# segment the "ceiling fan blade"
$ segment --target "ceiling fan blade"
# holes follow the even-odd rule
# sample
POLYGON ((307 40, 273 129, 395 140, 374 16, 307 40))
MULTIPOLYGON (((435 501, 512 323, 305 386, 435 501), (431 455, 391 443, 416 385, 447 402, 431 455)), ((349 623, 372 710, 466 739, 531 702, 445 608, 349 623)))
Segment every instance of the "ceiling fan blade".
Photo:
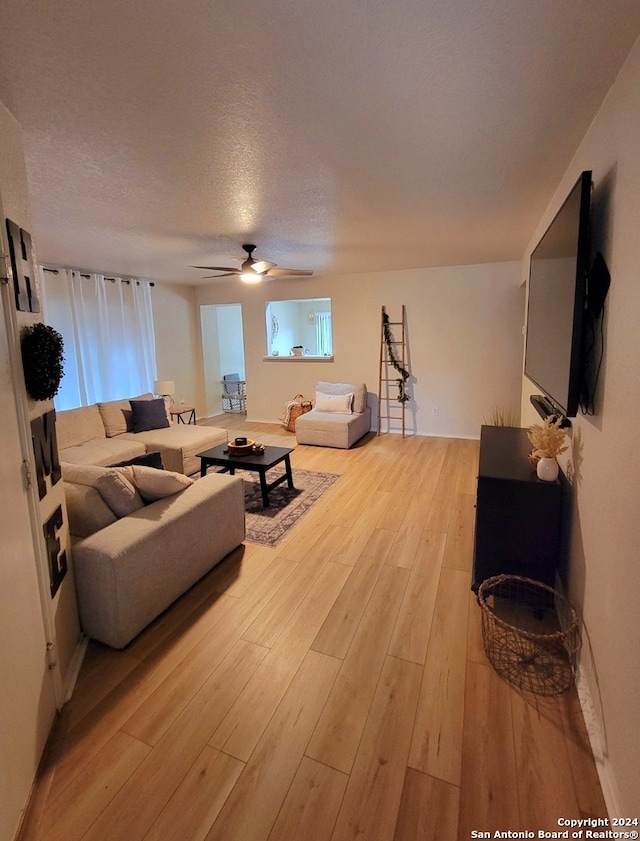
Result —
POLYGON ((270 277, 312 276, 313 272, 312 270, 293 269, 280 268, 272 268, 263 273, 270 277))
POLYGON ((253 263, 251 267, 253 271, 259 274, 263 274, 269 270, 278 266, 275 263, 267 261, 261 260, 253 263))
POLYGON ((233 271, 235 272, 226 272, 226 273, 209 276, 204 276, 200 279, 218 278, 230 276, 236 277, 237 276, 237 272, 233 271))
POLYGON ((234 274, 240 274, 242 269, 230 267, 210 266, 189 266, 192 268, 208 270, 222 271, 227 272, 234 274))

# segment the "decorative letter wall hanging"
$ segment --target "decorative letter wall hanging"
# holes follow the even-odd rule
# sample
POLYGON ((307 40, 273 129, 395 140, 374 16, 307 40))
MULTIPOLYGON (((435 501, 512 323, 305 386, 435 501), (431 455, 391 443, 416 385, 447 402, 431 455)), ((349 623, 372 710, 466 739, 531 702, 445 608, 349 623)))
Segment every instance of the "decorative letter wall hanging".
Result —
POLYGON ((31 256, 32 250, 30 234, 7 218, 6 222, 14 284, 14 289, 16 308, 22 311, 36 313, 40 313, 40 306, 36 291, 36 285, 31 256))
POLYGON ((61 471, 58 454, 55 420, 55 411, 51 410, 43 415, 35 418, 31 422, 31 428, 39 497, 41 501, 47 495, 46 477, 50 475, 52 485, 56 484, 61 477, 61 471))

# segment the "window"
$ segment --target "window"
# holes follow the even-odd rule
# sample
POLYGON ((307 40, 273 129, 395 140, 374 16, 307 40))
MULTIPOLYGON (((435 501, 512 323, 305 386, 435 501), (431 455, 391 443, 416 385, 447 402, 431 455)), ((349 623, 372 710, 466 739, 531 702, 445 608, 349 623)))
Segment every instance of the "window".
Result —
POLYGON ((150 282, 135 279, 107 278, 98 273, 85 274, 75 270, 62 268, 42 268, 41 275, 45 320, 63 335, 65 356, 64 375, 53 405, 59 410, 125 397, 151 391, 156 377, 155 344, 150 282))
POLYGON ((304 299, 268 302, 266 308, 267 357, 316 357, 331 358, 333 353, 331 303, 331 298, 304 299))

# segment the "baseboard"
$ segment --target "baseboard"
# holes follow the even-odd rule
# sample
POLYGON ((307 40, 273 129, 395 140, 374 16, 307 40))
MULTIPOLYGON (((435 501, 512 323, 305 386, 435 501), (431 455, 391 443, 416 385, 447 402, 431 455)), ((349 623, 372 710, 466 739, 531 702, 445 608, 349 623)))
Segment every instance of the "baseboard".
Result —
POLYGON ((586 651, 581 657, 576 669, 575 682, 588 736, 605 802, 609 816, 623 815, 623 811, 621 807, 618 788, 608 755, 606 743, 606 733, 599 702, 599 692, 594 669, 586 665, 584 654, 590 655, 590 651, 586 651))
POLYGON ((75 649, 71 659, 70 665, 65 683, 63 687, 64 699, 65 704, 72 696, 87 648, 88 644, 88 637, 81 636, 75 649))
MULTIPOLYGON (((586 729, 605 803, 609 816, 622 814, 618 789, 608 756, 605 724, 601 706, 597 674, 586 627, 579 619, 582 645, 576 660, 574 679, 586 729)), ((560 576, 556 574, 555 589, 568 601, 564 585, 560 576)), ((565 617, 561 614, 561 626, 565 617)))

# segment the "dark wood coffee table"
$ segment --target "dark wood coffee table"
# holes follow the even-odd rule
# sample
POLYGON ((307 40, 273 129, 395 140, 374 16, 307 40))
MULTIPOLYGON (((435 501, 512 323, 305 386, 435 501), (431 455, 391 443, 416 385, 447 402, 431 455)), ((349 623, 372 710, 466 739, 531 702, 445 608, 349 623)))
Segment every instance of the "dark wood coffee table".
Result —
POLYGON ((226 443, 197 454, 197 457, 201 459, 201 476, 206 475, 208 468, 212 466, 222 468, 221 472, 229 471, 232 476, 237 469, 259 472, 260 484, 263 506, 269 507, 268 492, 278 485, 286 481, 290 489, 294 489, 290 460, 290 454, 294 448, 284 448, 267 446, 262 454, 251 453, 245 456, 232 455, 228 452, 226 443), (266 482, 266 472, 280 462, 284 462, 285 468, 285 473, 270 483, 266 482))

